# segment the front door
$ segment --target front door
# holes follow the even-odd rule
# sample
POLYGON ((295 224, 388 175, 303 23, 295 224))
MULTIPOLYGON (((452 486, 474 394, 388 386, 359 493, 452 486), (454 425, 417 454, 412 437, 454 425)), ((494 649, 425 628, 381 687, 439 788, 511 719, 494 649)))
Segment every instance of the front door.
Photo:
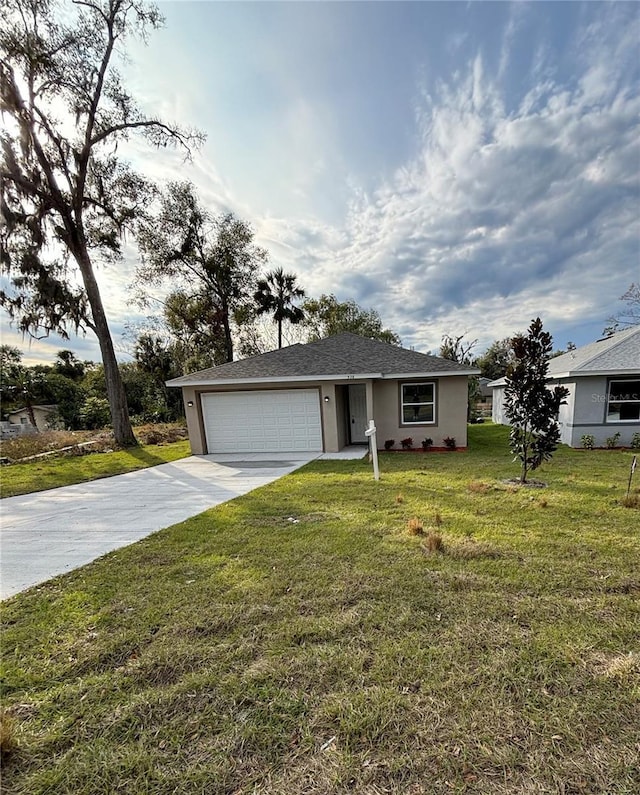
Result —
POLYGON ((366 386, 363 384, 355 384, 348 387, 349 422, 350 434, 350 442, 354 444, 367 443, 368 439, 365 435, 365 432, 368 427, 366 399, 366 386))

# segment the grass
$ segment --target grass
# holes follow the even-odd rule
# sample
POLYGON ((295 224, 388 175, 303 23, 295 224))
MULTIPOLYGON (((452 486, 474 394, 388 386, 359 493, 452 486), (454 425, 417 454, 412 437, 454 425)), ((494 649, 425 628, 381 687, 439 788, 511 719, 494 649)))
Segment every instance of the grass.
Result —
POLYGON ((190 455, 190 448, 187 440, 161 445, 149 445, 101 453, 90 453, 13 464, 0 468, 0 492, 2 497, 9 497, 79 483, 128 472, 173 461, 190 455))
POLYGON ((470 452, 452 455, 381 455, 382 480, 375 484, 367 462, 316 462, 283 479, 7 601, 3 610, 4 701, 15 747, 4 766, 3 791, 14 795, 46 793, 244 794, 533 793, 632 795, 640 790, 638 714, 640 705, 640 513, 622 506, 631 455, 625 452, 561 450, 537 476, 550 484, 547 489, 522 489, 501 483, 514 474, 503 427, 472 426, 470 452), (408 526, 412 518, 443 539, 442 549, 432 551, 408 526))

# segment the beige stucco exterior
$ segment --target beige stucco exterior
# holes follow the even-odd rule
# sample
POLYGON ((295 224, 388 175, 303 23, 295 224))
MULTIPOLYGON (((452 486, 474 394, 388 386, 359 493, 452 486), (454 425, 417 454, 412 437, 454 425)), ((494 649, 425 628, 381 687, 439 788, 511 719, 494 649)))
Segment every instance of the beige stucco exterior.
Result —
MULTIPOLYGON (((33 413, 37 428, 40 431, 52 428, 56 426, 57 414, 57 410, 46 407, 33 406, 33 413)), ((8 422, 13 425, 31 425, 29 413, 25 407, 11 412, 8 416, 8 422)))
POLYGON ((367 417, 374 420, 377 430, 377 446, 382 449, 386 439, 394 439, 399 448, 401 438, 412 437, 415 447, 419 447, 423 438, 430 437, 435 447, 444 446, 444 437, 454 437, 458 447, 467 447, 467 375, 436 378, 372 379, 324 381, 264 382, 253 384, 192 387, 183 387, 183 396, 190 441, 193 454, 199 455, 208 453, 205 435, 201 402, 202 394, 214 392, 252 390, 310 388, 318 388, 322 424, 323 446, 325 452, 337 452, 349 444, 347 417, 347 386, 357 384, 364 384, 366 388, 367 417), (402 383, 434 382, 436 397, 435 423, 402 425, 400 388, 402 383))

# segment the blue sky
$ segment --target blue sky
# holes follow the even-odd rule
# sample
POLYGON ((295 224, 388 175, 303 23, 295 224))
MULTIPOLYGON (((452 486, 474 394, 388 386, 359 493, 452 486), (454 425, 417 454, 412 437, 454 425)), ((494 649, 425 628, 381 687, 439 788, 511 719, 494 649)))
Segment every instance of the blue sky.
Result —
MULTIPOLYGON (((478 353, 493 340, 526 328, 530 319, 540 314, 559 348, 570 340, 580 345, 596 339, 630 283, 640 281, 640 6, 636 3, 350 2, 163 2, 166 27, 152 36, 147 47, 133 45, 126 71, 128 83, 146 109, 204 130, 208 142, 187 166, 179 156, 131 147, 131 157, 140 169, 159 180, 190 178, 213 211, 232 211, 253 224, 259 242, 269 250, 272 264, 294 271, 309 295, 331 292, 377 310, 408 346, 436 351, 445 332, 479 339, 478 353)), ((136 253, 131 251, 125 266, 100 273, 116 340, 138 311, 126 302, 136 253)), ((90 337, 65 343, 54 339, 32 346, 31 357, 50 359, 59 347, 71 347, 84 358, 100 358, 90 337)))

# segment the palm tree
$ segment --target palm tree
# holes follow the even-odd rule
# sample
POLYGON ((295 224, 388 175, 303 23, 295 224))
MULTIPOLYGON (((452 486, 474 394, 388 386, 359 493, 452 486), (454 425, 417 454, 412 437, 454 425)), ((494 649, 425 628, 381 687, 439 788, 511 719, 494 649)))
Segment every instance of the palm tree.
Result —
POLYGON ((293 324, 299 324, 304 318, 304 312, 292 302, 305 297, 305 291, 296 285, 296 275, 291 273, 284 273, 283 269, 280 267, 266 274, 265 278, 258 281, 257 289, 254 295, 254 299, 257 305, 257 315, 272 314, 274 322, 278 323, 278 348, 282 348, 282 325, 284 319, 293 324))

